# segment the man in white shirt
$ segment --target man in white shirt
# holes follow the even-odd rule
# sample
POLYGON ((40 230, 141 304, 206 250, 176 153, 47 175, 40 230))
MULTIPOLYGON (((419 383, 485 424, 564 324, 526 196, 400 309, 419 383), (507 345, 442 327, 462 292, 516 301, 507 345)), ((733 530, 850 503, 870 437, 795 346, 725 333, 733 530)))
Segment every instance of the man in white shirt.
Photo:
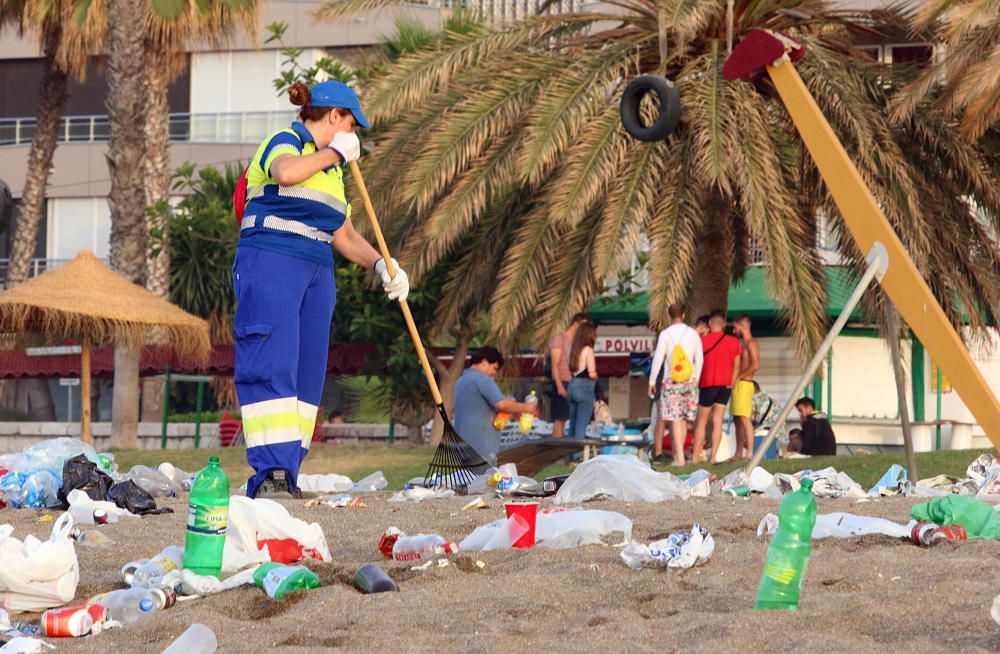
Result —
MULTIPOLYGON (((661 367, 665 367, 659 403, 659 419, 671 423, 672 448, 674 465, 685 465, 684 444, 688 431, 688 423, 695 420, 698 404, 699 382, 703 361, 703 353, 701 340, 696 331, 685 323, 685 307, 680 304, 672 304, 667 311, 672 324, 661 332, 658 338, 649 379, 649 396, 655 397, 655 383, 661 367), (684 353, 679 364, 674 363, 674 352, 677 347, 684 353)), ((658 440, 654 445, 654 456, 662 455, 662 441, 658 440)))

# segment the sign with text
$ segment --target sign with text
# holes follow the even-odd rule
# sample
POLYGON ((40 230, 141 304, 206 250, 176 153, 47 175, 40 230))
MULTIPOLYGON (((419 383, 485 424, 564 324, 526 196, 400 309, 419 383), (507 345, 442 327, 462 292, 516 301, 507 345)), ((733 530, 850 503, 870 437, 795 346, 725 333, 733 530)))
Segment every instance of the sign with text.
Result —
POLYGON ((80 383, 80 378, 59 378, 59 386, 78 386, 80 383))
POLYGON ((600 354, 617 354, 646 353, 655 351, 656 341, 656 336, 600 336, 596 338, 594 352, 600 354))

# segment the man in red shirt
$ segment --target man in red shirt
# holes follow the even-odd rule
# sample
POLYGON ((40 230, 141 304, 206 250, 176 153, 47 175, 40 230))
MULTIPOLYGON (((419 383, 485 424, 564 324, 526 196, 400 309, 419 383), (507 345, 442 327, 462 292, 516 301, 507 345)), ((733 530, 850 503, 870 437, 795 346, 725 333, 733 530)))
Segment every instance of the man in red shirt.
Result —
POLYGON ((710 418, 712 422, 712 433, 710 463, 716 463, 717 452, 721 442, 723 416, 731 395, 733 385, 740 369, 739 362, 742 351, 738 338, 724 333, 726 321, 724 312, 716 309, 709 316, 709 333, 701 337, 704 356, 704 362, 699 383, 699 404, 696 417, 693 461, 701 462, 707 425, 710 418))

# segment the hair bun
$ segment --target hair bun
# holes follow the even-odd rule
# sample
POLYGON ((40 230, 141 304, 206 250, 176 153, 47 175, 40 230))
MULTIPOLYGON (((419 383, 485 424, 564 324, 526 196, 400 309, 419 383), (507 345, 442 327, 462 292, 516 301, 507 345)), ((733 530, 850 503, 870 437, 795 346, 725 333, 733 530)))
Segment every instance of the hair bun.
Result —
POLYGON ((299 106, 307 105, 311 99, 311 93, 309 88, 301 81, 296 81, 288 90, 288 95, 292 104, 299 106))

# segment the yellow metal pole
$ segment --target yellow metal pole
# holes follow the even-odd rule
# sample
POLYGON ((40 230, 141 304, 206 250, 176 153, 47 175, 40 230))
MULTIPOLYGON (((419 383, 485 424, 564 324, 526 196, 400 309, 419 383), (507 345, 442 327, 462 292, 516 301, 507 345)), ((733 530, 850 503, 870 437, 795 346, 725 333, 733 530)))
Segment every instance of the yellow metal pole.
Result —
POLYGON ((880 284, 918 338, 942 369, 995 446, 1000 450, 1000 402, 990 389, 963 342, 922 277, 791 62, 785 58, 765 67, 820 172, 861 252, 867 252, 877 240, 884 244, 889 256, 889 267, 880 284))

